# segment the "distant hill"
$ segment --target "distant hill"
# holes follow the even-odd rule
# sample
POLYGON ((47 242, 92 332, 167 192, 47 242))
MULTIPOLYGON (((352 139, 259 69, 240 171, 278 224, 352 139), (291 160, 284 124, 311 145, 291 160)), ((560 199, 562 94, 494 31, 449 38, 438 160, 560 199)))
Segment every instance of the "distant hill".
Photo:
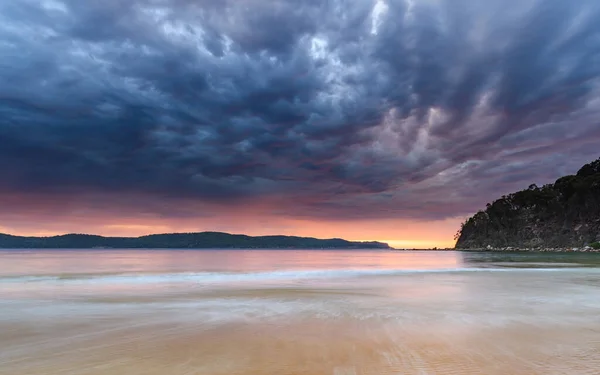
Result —
POLYGON ((512 247, 544 248, 578 247, 589 245, 597 247, 600 240, 600 159, 585 165, 574 175, 561 177, 554 183, 539 187, 532 184, 528 189, 504 196, 488 205, 486 209, 477 213, 465 222, 457 234, 456 249, 483 248, 490 246, 495 248, 512 247))
POLYGON ((0 234, 0 248, 10 249, 29 248, 74 249, 103 248, 142 249, 233 249, 251 248, 262 249, 386 249, 390 248, 388 244, 379 242, 353 242, 340 239, 320 239, 303 237, 283 236, 265 236, 255 237, 243 235, 236 235, 218 232, 203 232, 199 233, 186 233, 160 234, 137 237, 106 237, 82 234, 71 234, 48 237, 25 237, 0 234))

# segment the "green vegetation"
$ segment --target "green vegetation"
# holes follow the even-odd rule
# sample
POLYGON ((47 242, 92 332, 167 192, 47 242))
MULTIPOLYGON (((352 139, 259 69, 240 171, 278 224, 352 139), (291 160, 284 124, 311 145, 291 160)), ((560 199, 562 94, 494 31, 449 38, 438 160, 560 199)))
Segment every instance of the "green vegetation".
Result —
POLYGON ((255 237, 216 232, 203 232, 201 233, 184 233, 151 235, 134 238, 122 237, 108 237, 80 234, 72 234, 50 237, 23 237, 0 234, 0 248, 40 248, 75 249, 100 248, 118 248, 127 249, 131 248, 198 249, 216 249, 227 248, 231 249, 246 248, 277 249, 318 249, 322 248, 335 249, 385 249, 389 248, 388 244, 377 242, 353 242, 340 239, 321 239, 302 237, 280 236, 269 236, 255 237))
POLYGON ((595 242, 590 244, 589 246, 593 248, 594 249, 600 250, 600 240, 599 242, 595 242))
POLYGON ((463 223, 456 236, 457 248, 507 247, 558 247, 579 246, 600 240, 600 159, 581 167, 577 174, 559 178, 555 183, 539 187, 534 184, 527 189, 507 195, 487 205, 486 209, 478 212, 463 223))

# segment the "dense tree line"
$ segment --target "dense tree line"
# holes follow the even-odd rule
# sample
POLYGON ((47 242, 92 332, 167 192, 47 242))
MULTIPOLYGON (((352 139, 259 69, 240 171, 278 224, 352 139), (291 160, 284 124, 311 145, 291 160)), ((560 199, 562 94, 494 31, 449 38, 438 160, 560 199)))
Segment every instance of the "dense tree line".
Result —
POLYGON ((562 177, 553 183, 539 187, 534 184, 524 190, 504 196, 487 205, 486 209, 478 212, 463 223, 456 236, 457 248, 474 248, 490 246, 496 247, 517 246, 533 247, 544 246, 553 247, 590 245, 600 240, 600 159, 585 165, 576 174, 562 177))
POLYGON ((281 236, 267 236, 255 237, 217 232, 203 232, 201 233, 183 233, 151 235, 133 238, 123 237, 108 237, 80 234, 70 234, 61 236, 45 237, 23 237, 0 234, 0 248, 51 248, 74 249, 101 248, 167 248, 188 249, 233 248, 253 248, 272 249, 277 248, 308 249, 330 248, 335 249, 354 249, 389 248, 388 244, 377 242, 353 242, 340 239, 320 239, 303 237, 281 236))

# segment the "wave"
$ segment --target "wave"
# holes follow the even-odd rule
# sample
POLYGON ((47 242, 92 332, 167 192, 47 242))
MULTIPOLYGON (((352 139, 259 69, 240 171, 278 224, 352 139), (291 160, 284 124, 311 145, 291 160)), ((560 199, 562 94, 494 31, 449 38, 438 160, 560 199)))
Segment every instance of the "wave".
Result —
POLYGON ((191 272, 169 273, 135 273, 93 274, 28 275, 10 276, 0 277, 0 283, 29 283, 44 282, 67 283, 175 283, 179 282, 212 283, 221 283, 247 281, 298 280, 341 278, 349 278, 365 276, 386 276, 420 274, 449 273, 494 272, 556 272, 574 270, 581 270, 581 268, 569 268, 562 267, 558 268, 455 268, 433 269, 370 269, 308 270, 292 270, 249 272, 191 272))

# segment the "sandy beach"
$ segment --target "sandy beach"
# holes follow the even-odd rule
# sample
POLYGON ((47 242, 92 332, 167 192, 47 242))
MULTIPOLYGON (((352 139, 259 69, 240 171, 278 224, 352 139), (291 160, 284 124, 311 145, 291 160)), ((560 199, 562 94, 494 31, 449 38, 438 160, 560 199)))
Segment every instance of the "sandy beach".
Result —
MULTIPOLYGON (((164 266, 161 274, 154 267, 151 273, 90 273, 52 279, 21 279, 26 276, 4 275, 0 290, 5 297, 0 304, 0 375, 111 374, 294 375, 371 375, 380 374, 595 375, 600 367, 600 301, 593 297, 600 286, 600 269, 589 264, 557 262, 473 262, 457 253, 369 253, 381 262, 361 263, 360 253, 350 265, 335 268, 349 252, 276 253, 259 251, 238 256, 250 259, 279 256, 277 271, 269 269, 256 270, 246 262, 246 268, 206 272, 201 271, 236 253, 187 253, 187 272, 181 264, 164 266)), ((124 253, 104 253, 106 267, 118 256, 122 263, 124 253)), ((164 254, 135 255, 164 260, 164 254)), ((70 254, 66 264, 79 255, 70 254)))

